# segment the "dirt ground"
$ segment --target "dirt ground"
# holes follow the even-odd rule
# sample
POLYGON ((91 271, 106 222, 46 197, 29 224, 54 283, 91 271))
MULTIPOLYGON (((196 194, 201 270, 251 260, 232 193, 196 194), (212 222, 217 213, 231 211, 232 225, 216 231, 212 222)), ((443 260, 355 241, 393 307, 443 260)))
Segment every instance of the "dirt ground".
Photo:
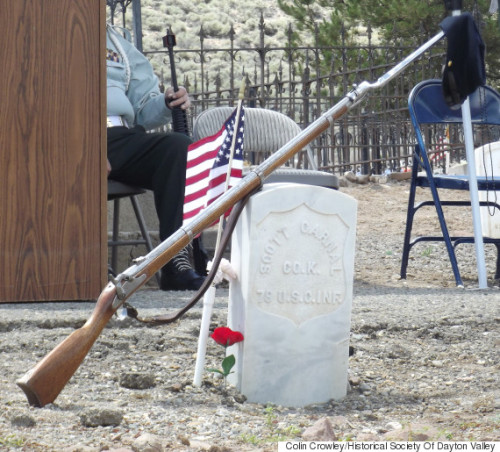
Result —
MULTIPOLYGON (((366 283, 385 286, 432 287, 455 287, 455 282, 444 243, 430 242, 416 244, 411 251, 406 280, 400 280, 400 270, 409 188, 409 181, 393 182, 388 183, 350 184, 346 187, 340 187, 342 191, 358 200, 358 216, 356 270, 355 278, 366 283)), ((465 287, 478 287, 476 252, 473 244, 463 244, 456 248, 457 257, 459 268, 465 287)), ((469 208, 446 207, 445 214, 450 234, 456 236, 473 234, 472 213, 469 208)), ((423 235, 437 235, 441 232, 434 207, 423 207, 415 216, 412 238, 423 235)), ((494 281, 497 253, 494 245, 484 245, 486 266, 489 286, 498 286, 498 281, 494 281)), ((469 193, 465 192, 448 190, 442 198, 450 200, 468 200, 469 193)), ((417 202, 429 199, 429 190, 417 189, 417 202)))
MULTIPOLYGON (((55 401, 42 408, 32 408, 15 382, 64 339, 86 322, 94 307, 94 303, 48 303, 0 306, 0 450, 12 451, 119 452, 179 451, 184 452, 276 452, 277 442, 310 439, 374 441, 491 441, 500 439, 499 345, 500 293, 498 282, 493 280, 496 258, 495 247, 485 246, 489 289, 479 290, 473 245, 463 245, 456 250, 465 288, 457 288, 443 244, 420 244, 412 251, 407 280, 401 280, 399 274, 409 185, 407 181, 343 186, 340 190, 358 200, 358 228, 357 232, 349 366, 349 390, 345 398, 299 408, 247 402, 243 396, 212 373, 204 372, 202 387, 192 385, 202 307, 198 305, 177 323, 161 327, 145 326, 133 320, 113 317, 87 356, 55 401), (330 428, 327 437, 312 429, 319 423, 330 428)), ((155 315, 185 304, 191 293, 162 292, 151 287, 138 291, 129 301, 145 316, 155 315)), ((228 289, 218 287, 211 328, 227 324, 228 289)), ((437 232, 434 212, 430 207, 420 214, 415 233, 437 232)), ((471 222, 470 213, 455 209, 449 219, 450 230, 465 231, 471 222)), ((224 354, 219 345, 209 343, 207 349, 206 367, 218 367, 224 354)))

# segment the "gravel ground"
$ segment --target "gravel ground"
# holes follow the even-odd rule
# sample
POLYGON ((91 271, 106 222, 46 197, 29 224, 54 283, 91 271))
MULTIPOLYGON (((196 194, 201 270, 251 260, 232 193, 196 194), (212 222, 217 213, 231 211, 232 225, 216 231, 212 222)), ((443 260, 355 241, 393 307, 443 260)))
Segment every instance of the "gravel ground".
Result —
MULTIPOLYGON (((226 388, 215 374, 205 373, 201 389, 191 386, 202 307, 196 307, 178 322, 170 326, 148 327, 131 320, 112 319, 81 366, 54 403, 41 409, 30 407, 15 381, 88 318, 93 308, 93 303, 2 304, 0 324, 0 391, 2 407, 0 417, 0 450, 53 451, 149 450, 210 451, 277 451, 276 441, 285 439, 394 440, 496 440, 500 439, 499 344, 499 310, 500 292, 493 278, 496 252, 486 248, 489 290, 477 290, 477 274, 473 246, 460 246, 457 254, 466 289, 456 288, 444 249, 439 245, 414 247, 406 281, 398 277, 405 220, 408 182, 361 185, 353 184, 340 189, 358 200, 358 218, 351 344, 353 351, 349 366, 350 389, 344 399, 298 409, 249 403, 231 387, 226 388)), ((165 293, 150 288, 141 290, 129 300, 144 314, 154 315, 181 304, 189 298, 189 293, 165 293)), ((227 289, 218 289, 212 327, 226 324, 227 289)), ((207 366, 218 367, 224 350, 212 342, 207 348, 207 366)), ((469 220, 468 213, 454 213, 450 226, 466 229, 469 220)), ((431 231, 436 227, 429 210, 418 231, 431 231)))

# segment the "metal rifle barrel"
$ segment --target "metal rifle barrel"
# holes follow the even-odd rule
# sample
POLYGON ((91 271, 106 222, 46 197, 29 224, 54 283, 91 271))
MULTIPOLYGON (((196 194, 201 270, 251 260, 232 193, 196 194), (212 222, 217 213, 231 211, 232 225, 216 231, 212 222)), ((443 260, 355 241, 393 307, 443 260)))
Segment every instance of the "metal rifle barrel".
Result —
MULTIPOLYGON (((167 35, 163 37, 163 44, 168 50, 171 75, 171 83, 175 93, 179 90, 178 85, 175 66, 175 61, 173 48, 176 44, 176 38, 169 26, 167 30, 167 35)), ((186 112, 179 107, 172 108, 172 120, 173 130, 176 132, 182 133, 189 136, 189 129, 186 112)))

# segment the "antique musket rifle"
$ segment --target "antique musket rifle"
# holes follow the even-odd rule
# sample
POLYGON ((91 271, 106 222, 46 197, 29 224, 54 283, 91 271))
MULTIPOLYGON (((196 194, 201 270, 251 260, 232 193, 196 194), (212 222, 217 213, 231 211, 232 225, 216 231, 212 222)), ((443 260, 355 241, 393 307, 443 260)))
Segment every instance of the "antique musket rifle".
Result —
POLYGON ((83 326, 72 333, 58 345, 33 368, 16 382, 25 393, 31 405, 42 407, 54 401, 76 371, 110 319, 129 297, 141 287, 195 237, 212 224, 225 212, 246 197, 259 190, 268 176, 331 126, 336 121, 361 102, 370 91, 381 88, 398 75, 412 62, 445 36, 442 30, 373 83, 365 81, 354 87, 335 105, 328 110, 291 140, 244 177, 241 182, 226 192, 187 224, 179 229, 145 256, 135 260, 134 264, 121 273, 102 290, 91 316, 83 326))

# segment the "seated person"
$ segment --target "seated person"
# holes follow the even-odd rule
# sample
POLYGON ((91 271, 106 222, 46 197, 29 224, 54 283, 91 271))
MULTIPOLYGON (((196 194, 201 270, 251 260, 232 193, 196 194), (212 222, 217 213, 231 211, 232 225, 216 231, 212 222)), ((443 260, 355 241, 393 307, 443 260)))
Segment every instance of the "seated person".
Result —
MULTIPOLYGON (((146 131, 164 125, 171 120, 171 109, 178 106, 183 109, 189 108, 190 100, 186 89, 182 87, 175 93, 172 88, 168 88, 164 95, 160 92, 158 80, 149 61, 135 47, 110 25, 107 25, 106 41, 107 53, 107 138, 108 172, 109 178, 153 191, 155 205, 159 221, 159 235, 162 242, 182 225, 187 153, 187 148, 191 141, 189 137, 178 133, 146 133, 146 131)), ((160 289, 165 290, 198 290, 205 279, 193 270, 186 247, 166 265, 162 268, 160 289)))

